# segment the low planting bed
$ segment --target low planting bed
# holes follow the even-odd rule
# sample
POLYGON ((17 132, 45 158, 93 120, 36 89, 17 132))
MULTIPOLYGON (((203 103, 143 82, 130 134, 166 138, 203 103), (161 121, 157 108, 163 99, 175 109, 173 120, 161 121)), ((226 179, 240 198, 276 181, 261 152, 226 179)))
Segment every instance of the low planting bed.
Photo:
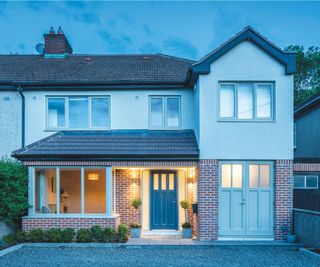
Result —
POLYGON ((128 225, 120 224, 116 231, 112 228, 108 227, 102 228, 99 226, 94 226, 90 228, 82 228, 77 231, 71 228, 62 229, 58 228, 52 228, 44 230, 39 228, 28 231, 29 232, 20 230, 13 234, 9 234, 3 238, 6 247, 22 243, 69 243, 73 242, 82 243, 117 243, 115 242, 123 243, 127 241, 129 236, 128 225))

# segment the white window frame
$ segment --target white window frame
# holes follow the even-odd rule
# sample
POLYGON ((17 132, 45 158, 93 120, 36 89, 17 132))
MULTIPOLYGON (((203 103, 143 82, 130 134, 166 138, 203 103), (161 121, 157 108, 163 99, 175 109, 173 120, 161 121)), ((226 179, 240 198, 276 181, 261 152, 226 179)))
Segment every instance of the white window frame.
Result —
POLYGON ((264 82, 242 81, 238 81, 232 82, 222 81, 218 83, 218 98, 217 102, 218 102, 217 106, 218 108, 217 113, 218 117, 218 121, 233 121, 237 122, 241 121, 248 122, 273 122, 275 118, 275 95, 274 82, 264 82), (252 115, 252 119, 244 119, 238 118, 238 85, 240 84, 251 84, 252 86, 252 96, 253 96, 252 100, 253 108, 252 115), (271 86, 271 109, 270 111, 272 116, 263 118, 264 117, 257 117, 257 87, 262 85, 266 85, 271 86), (221 105, 220 100, 220 96, 221 86, 223 86, 224 85, 230 85, 234 87, 234 116, 232 117, 224 117, 220 116, 220 107, 221 105))
POLYGON ((109 130, 111 127, 111 99, 110 95, 102 96, 104 95, 96 95, 98 96, 93 95, 87 96, 89 95, 77 95, 59 96, 49 95, 51 96, 46 96, 45 115, 45 129, 48 131, 69 130, 68 131, 90 130, 109 130), (70 128, 69 125, 69 98, 77 98, 75 97, 84 98, 88 98, 88 128, 70 128), (92 98, 103 98, 108 100, 108 105, 109 109, 108 116, 108 122, 109 122, 107 127, 93 127, 92 124, 92 109, 91 111, 92 103, 92 98), (49 127, 49 115, 48 117, 49 109, 49 99, 52 98, 57 98, 64 99, 65 101, 65 126, 63 127, 49 127))
POLYGON ((149 96, 148 105, 148 121, 149 129, 159 130, 162 129, 173 130, 177 130, 182 128, 182 111, 181 104, 182 106, 181 96, 177 95, 169 95, 163 96, 155 95, 151 95, 149 96), (152 127, 151 124, 151 100, 154 98, 161 98, 163 102, 163 110, 162 115, 163 113, 162 122, 163 126, 161 127, 152 127), (167 114, 167 102, 168 98, 177 98, 179 101, 179 125, 176 127, 168 126, 167 119, 168 121, 167 114))
MULTIPOLYGON (((294 175, 294 179, 297 177, 303 177, 304 179, 304 186, 302 187, 296 187, 294 186, 294 190, 295 189, 318 189, 319 185, 319 176, 317 175, 306 175, 296 174, 298 175, 294 175), (307 187, 307 178, 310 177, 316 177, 317 182, 317 186, 315 187, 307 187)), ((295 180, 294 183, 295 186, 295 180)))
POLYGON ((28 217, 39 218, 104 218, 111 218, 115 216, 113 209, 113 201, 114 193, 113 178, 114 174, 113 174, 111 166, 46 166, 38 166, 36 167, 29 167, 29 195, 28 197, 31 208, 29 208, 28 217), (106 190, 106 211, 103 213, 93 214, 95 213, 85 213, 85 187, 84 189, 85 181, 85 169, 105 169, 106 179, 106 184, 105 182, 106 190), (35 201, 36 173, 35 169, 55 169, 56 173, 56 209, 57 213, 35 213, 35 201), (79 169, 81 174, 80 179, 81 186, 80 189, 80 213, 60 213, 60 169, 79 169))

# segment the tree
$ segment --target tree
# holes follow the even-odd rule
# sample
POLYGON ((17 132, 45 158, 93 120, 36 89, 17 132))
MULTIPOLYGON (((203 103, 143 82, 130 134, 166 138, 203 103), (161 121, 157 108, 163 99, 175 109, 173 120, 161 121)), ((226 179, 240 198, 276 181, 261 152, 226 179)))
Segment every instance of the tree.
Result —
POLYGON ((27 168, 20 163, 14 160, 8 159, 0 159, 0 221, 3 221, 10 225, 20 226, 21 222, 21 217, 25 215, 29 206, 28 201, 28 181, 27 168))
POLYGON ((294 76, 294 86, 295 106, 301 103, 311 96, 320 91, 320 47, 315 47, 313 46, 305 50, 303 46, 292 45, 284 49, 290 51, 296 51, 297 72, 294 76))

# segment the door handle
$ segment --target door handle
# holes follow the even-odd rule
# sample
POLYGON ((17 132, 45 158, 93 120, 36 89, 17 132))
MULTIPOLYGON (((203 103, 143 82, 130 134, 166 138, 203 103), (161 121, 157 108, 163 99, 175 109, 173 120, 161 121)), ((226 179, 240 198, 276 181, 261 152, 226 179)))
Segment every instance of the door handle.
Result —
POLYGON ((240 203, 240 205, 245 205, 247 203, 245 201, 247 200, 243 199, 242 200, 240 203))

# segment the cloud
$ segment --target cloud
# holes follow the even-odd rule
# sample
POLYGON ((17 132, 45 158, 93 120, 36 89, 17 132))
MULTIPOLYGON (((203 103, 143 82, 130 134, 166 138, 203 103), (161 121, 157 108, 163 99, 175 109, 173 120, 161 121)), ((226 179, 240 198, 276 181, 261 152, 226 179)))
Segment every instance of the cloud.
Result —
POLYGON ((198 57, 198 51, 196 47, 190 42, 181 38, 173 37, 172 37, 163 42, 163 44, 164 48, 167 54, 168 53, 177 56, 190 58, 193 59, 197 59, 198 57))
POLYGON ((75 21, 83 22, 84 23, 90 25, 88 24, 92 24, 99 25, 100 24, 100 20, 96 13, 90 12, 82 12, 84 13, 76 14, 73 17, 75 21))
POLYGON ((145 54, 149 54, 160 53, 161 51, 159 47, 155 45, 150 42, 148 42, 144 44, 139 48, 139 52, 145 54))
POLYGON ((132 46, 132 41, 130 37, 126 35, 122 34, 118 35, 118 36, 105 30, 100 30, 99 29, 98 34, 103 40, 106 46, 106 50, 109 52, 116 53, 121 53, 131 51, 130 47, 132 46))

